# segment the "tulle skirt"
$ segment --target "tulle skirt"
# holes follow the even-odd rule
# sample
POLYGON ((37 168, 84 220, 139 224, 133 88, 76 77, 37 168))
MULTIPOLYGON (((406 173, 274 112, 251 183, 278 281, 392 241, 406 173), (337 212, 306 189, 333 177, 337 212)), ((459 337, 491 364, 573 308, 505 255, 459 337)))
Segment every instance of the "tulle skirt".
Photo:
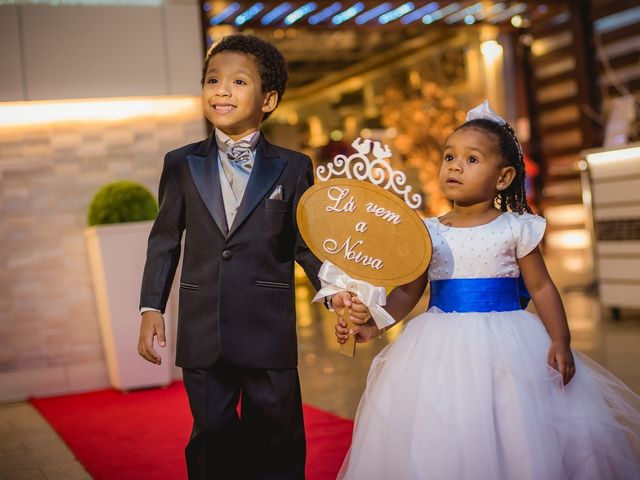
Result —
POLYGON ((442 313, 436 307, 410 321, 400 336, 374 359, 356 418, 351 448, 337 478, 371 480, 437 479, 448 480, 495 480, 640 479, 640 398, 611 374, 583 355, 575 351, 576 375, 564 388, 559 374, 546 365, 550 339, 539 318, 525 311, 480 313, 442 313))

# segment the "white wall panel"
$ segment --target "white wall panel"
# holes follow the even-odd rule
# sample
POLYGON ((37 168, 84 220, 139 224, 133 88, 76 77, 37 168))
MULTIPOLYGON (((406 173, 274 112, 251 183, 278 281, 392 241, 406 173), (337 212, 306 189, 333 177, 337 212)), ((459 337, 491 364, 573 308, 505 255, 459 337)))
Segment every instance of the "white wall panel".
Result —
POLYGON ((594 182, 593 187, 593 196, 596 202, 601 206, 608 204, 606 203, 625 202, 629 203, 640 201, 640 179, 635 178, 628 180, 613 181, 600 183, 594 182))
POLYGON ((632 205, 616 205, 608 207, 601 206, 597 206, 594 211, 594 219, 597 221, 640 218, 640 204, 632 205))
POLYGON ((599 287, 600 291, 601 301, 603 305, 621 307, 636 308, 640 307, 640 283, 631 284, 633 283, 626 284, 602 282, 599 287))
POLYGON ((602 179, 614 177, 615 178, 622 178, 629 175, 637 175, 639 170, 637 165, 634 161, 624 160, 617 160, 608 158, 606 162, 589 162, 589 168, 591 172, 591 176, 595 179, 595 182, 601 181, 602 179))
POLYGON ((200 84, 202 63, 204 56, 198 4, 194 3, 190 5, 180 4, 168 4, 164 6, 165 30, 165 35, 167 58, 167 66, 169 81, 169 95, 199 95, 201 91, 200 84))
MULTIPOLYGON (((638 279, 638 274, 640 271, 640 258, 600 258, 598 264, 598 274, 602 281, 613 280, 631 280, 640 282, 638 279)), ((640 294, 640 288, 637 293, 640 294)))
POLYGON ((597 245, 597 251, 598 255, 606 256, 607 255, 633 255, 640 256, 640 241, 600 241, 597 245))
POLYGON ((23 6, 22 11, 24 66, 26 74, 26 94, 28 100, 146 95, 163 95, 169 93, 164 51, 161 8, 150 7, 38 6, 23 6))
POLYGON ((0 101, 18 101, 25 100, 25 93, 23 87, 23 81, 21 61, 20 56, 21 50, 19 36, 19 27, 18 8, 14 6, 0 6, 0 63, 2 66, 2 72, 0 75, 0 101))

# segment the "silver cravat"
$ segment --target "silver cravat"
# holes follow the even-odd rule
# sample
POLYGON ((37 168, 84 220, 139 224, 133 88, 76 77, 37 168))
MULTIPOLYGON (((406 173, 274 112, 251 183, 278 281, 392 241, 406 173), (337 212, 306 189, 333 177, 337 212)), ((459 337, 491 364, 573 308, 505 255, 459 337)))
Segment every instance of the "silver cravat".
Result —
POLYGON ((251 144, 247 141, 243 140, 233 144, 222 159, 221 163, 225 172, 227 178, 238 203, 243 195, 246 184, 246 180, 252 169, 254 161, 253 154, 251 150, 251 144))

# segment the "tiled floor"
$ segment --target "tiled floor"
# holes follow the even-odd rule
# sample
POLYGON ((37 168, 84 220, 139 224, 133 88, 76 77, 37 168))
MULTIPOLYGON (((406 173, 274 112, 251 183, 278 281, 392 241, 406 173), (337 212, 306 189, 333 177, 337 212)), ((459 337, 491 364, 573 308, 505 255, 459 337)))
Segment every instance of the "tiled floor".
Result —
MULTIPOLYGON (((392 330, 382 339, 358 346, 355 359, 338 354, 333 332, 333 315, 318 305, 308 305, 311 293, 304 287, 298 287, 299 342, 300 346, 300 371, 304 402, 346 417, 353 417, 366 380, 366 374, 372 358, 398 334, 399 328, 392 330)), ((622 318, 617 321, 611 319, 608 310, 602 312, 596 298, 590 295, 588 287, 589 280, 581 256, 558 252, 546 252, 549 269, 561 292, 568 316, 573 338, 573 347, 585 353, 625 381, 635 391, 640 393, 640 317, 640 311, 622 311, 622 318)), ((42 418, 28 403, 0 405, 0 480, 39 479, 52 479, 69 480, 90 478, 65 445, 42 418)), ((426 298, 415 309, 414 314, 424 310, 426 306, 426 298)))
POLYGON ((91 478, 57 434, 52 429, 49 425, 30 404, 22 403, 0 405, 0 480, 38 480, 43 479, 78 480, 91 478))

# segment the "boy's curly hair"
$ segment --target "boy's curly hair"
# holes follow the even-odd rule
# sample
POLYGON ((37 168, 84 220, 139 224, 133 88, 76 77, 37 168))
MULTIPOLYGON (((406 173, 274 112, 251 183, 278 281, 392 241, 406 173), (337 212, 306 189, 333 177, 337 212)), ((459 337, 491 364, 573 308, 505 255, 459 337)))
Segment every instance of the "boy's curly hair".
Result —
MULTIPOLYGON (((249 35, 239 34, 225 36, 219 43, 214 43, 207 53, 204 62, 201 80, 201 85, 204 86, 204 82, 209 61, 213 56, 224 51, 232 51, 244 53, 251 56, 254 60, 261 79, 262 88, 263 92, 275 90, 278 95, 276 106, 282 99, 284 95, 288 78, 288 72, 284 58, 280 51, 272 44, 257 37, 249 35)), ((264 114, 263 120, 267 119, 271 112, 264 114)))

